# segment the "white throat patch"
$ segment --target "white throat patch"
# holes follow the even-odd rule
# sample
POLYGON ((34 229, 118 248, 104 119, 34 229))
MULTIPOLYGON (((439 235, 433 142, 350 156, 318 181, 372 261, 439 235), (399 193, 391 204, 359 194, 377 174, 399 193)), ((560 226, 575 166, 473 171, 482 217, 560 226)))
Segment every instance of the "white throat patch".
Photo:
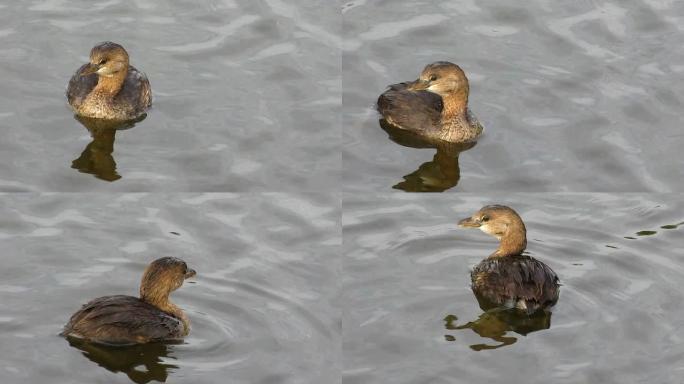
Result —
POLYGON ((479 228, 482 232, 486 233, 495 237, 499 240, 501 240, 501 236, 495 233, 489 228, 489 224, 482 224, 479 228))

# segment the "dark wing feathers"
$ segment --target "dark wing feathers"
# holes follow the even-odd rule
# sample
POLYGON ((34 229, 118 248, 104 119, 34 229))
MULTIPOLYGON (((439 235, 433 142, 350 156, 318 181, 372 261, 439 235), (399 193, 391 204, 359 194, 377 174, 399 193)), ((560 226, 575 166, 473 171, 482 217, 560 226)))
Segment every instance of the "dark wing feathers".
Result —
POLYGON ((76 108, 77 108, 82 104, 86 97, 96 85, 98 80, 98 75, 94 73, 85 76, 81 76, 81 74, 89 64, 84 64, 74 73, 69 82, 66 93, 69 104, 76 108))
POLYGON ((180 320, 135 297, 118 295, 98 298, 86 304, 76 313, 72 316, 69 322, 65 327, 63 334, 76 336, 107 343, 132 343, 154 340, 179 338, 183 335, 184 327, 180 320))
POLYGON ((127 77, 124 83, 125 84, 116 97, 127 104, 129 104, 135 115, 142 114, 151 104, 151 90, 149 81, 144 73, 139 71, 134 66, 129 66, 127 77))
POLYGON ((473 269, 471 276, 475 293, 498 305, 503 305, 520 300, 524 300, 528 308, 535 309, 552 305, 557 301, 559 283, 557 275, 545 264, 528 256, 509 256, 507 257, 485 259, 473 269))
POLYGON ((443 107, 442 98, 437 94, 427 91, 411 91, 407 90, 408 83, 391 84, 388 90, 379 96, 377 103, 377 110, 387 122, 399 128, 419 132, 434 130, 440 128, 441 114, 443 107))

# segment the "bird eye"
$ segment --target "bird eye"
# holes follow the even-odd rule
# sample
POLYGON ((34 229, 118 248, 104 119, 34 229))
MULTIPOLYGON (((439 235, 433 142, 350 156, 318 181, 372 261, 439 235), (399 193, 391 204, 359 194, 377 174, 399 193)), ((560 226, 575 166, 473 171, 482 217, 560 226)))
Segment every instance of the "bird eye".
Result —
POLYGON ((490 217, 489 219, 489 216, 486 216, 486 215, 482 217, 481 220, 483 222, 485 222, 489 221, 490 217))
POLYGON ((429 77, 429 81, 435 81, 437 78, 437 76, 433 74, 434 75, 432 75, 429 77))
POLYGON ((101 59, 98 64, 99 65, 101 65, 105 63, 106 61, 105 59, 101 59))

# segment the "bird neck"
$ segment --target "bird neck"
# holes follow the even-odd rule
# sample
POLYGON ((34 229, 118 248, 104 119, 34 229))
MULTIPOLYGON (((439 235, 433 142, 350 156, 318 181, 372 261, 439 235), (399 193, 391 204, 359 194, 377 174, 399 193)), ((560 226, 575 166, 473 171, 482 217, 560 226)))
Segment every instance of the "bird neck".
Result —
POLYGON ((465 88, 457 91, 443 95, 442 96, 443 109, 442 110, 442 120, 448 120, 462 119, 465 121, 467 116, 468 92, 465 88))
POLYGON ((441 128, 438 137, 442 140, 448 142, 468 142, 474 140, 480 134, 482 130, 480 126, 470 121, 467 108, 468 94, 466 90, 462 90, 455 93, 448 94, 442 96, 442 100, 443 108, 441 114, 441 128))
POLYGON ((168 307, 176 307, 169 300, 169 296, 170 292, 166 289, 156 288, 149 288, 146 284, 142 283, 140 290, 140 299, 163 310, 168 307))
POLYGON ((94 89, 94 92, 105 94, 114 97, 120 91, 123 86, 125 79, 127 75, 127 69, 125 69, 108 76, 98 76, 98 82, 94 89))
POLYGON ((189 323, 189 319, 181 308, 172 303, 169 299, 169 292, 162 290, 145 290, 141 286, 140 299, 154 306, 162 311, 170 314, 179 319, 183 323, 185 335, 188 334, 190 325, 189 323))
POLYGON ((508 229, 505 234, 501 237, 499 246, 495 252, 489 257, 500 257, 520 255, 525 250, 527 242, 526 241, 526 231, 524 226, 521 222, 520 226, 514 226, 508 229))

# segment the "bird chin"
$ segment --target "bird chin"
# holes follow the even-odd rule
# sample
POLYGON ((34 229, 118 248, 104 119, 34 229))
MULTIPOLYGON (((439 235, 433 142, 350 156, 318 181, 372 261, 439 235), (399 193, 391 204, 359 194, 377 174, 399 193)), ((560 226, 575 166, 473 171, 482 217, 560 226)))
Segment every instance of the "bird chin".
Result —
POLYGON ((485 233, 495 237, 499 240, 501 240, 501 235, 494 233, 494 231, 492 231, 488 224, 484 224, 479 227, 479 228, 481 231, 485 233))
POLYGON ((426 90, 433 93, 440 95, 442 94, 442 90, 437 86, 436 85, 432 85, 428 87, 427 86, 426 90))

